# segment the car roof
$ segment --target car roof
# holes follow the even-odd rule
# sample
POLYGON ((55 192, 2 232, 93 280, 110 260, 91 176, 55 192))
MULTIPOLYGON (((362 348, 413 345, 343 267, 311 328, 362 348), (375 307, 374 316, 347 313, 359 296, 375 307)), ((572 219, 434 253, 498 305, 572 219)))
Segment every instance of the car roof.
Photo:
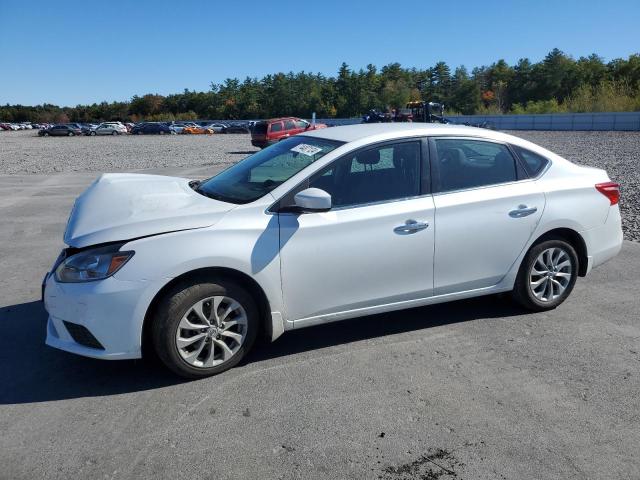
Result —
POLYGON ((279 118, 274 118, 268 119, 261 121, 255 123, 262 123, 262 122, 266 123, 277 122, 287 120, 304 120, 297 117, 277 117, 279 118))
POLYGON ((507 143, 525 148, 555 161, 564 162, 569 162, 553 152, 522 138, 497 131, 475 127, 461 125, 447 124, 413 123, 378 123, 376 124, 361 124, 324 128, 305 132, 300 136, 328 139, 347 143, 356 142, 358 146, 379 142, 417 136, 452 136, 473 137, 507 143))
POLYGON ((319 129, 304 133, 304 135, 344 142, 352 142, 370 137, 380 137, 380 140, 399 138, 406 136, 435 135, 450 135, 473 136, 505 141, 509 141, 515 137, 503 133, 481 128, 460 125, 429 123, 376 123, 372 124, 360 124, 319 129))

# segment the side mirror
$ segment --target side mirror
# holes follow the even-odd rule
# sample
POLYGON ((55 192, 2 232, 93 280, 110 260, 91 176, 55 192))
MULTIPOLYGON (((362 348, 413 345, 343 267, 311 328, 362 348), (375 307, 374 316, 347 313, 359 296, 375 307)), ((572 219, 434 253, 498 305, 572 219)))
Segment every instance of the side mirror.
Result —
POLYGON ((297 193, 294 197, 295 207, 302 213, 325 212, 331 210, 332 204, 331 195, 325 191, 317 188, 309 188, 297 193))

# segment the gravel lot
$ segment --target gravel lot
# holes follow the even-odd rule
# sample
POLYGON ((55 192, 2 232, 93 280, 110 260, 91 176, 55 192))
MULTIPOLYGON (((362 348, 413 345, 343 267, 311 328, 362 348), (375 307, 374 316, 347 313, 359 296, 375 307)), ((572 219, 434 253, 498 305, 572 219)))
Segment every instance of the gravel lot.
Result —
MULTIPOLYGON (((160 366, 144 361, 105 362, 79 357, 44 346, 46 315, 39 300, 41 278, 61 248, 66 219, 76 196, 102 171, 124 169, 200 178, 243 156, 249 140, 244 136, 193 137, 35 138, 27 132, 0 134, 0 289, 0 479, 258 478, 281 479, 443 480, 478 479, 640 479, 640 383, 637 378, 640 365, 640 244, 626 241, 620 255, 577 283, 571 297, 556 311, 530 314, 495 296, 414 309, 289 332, 272 344, 259 346, 237 367, 216 377, 183 383, 160 366)), ((610 161, 613 177, 624 182, 613 162, 617 156, 630 168, 638 134, 548 134, 519 132, 572 158, 593 145, 603 151, 588 158, 610 161)))
POLYGON ((134 135, 87 137, 39 137, 32 131, 0 132, 0 173, 11 174, 33 174, 67 172, 105 172, 170 167, 189 167, 226 165, 234 163, 257 149, 251 145, 249 135, 238 134, 228 135, 134 135))
MULTIPOLYGON (((197 135, 90 137, 39 138, 34 131, 0 132, 0 174, 41 174, 63 172, 97 172, 172 167, 198 167, 211 166, 217 169, 236 162, 256 150, 250 143, 249 135, 197 135)), ((626 239, 640 242, 640 132, 562 132, 514 131, 510 133, 537 143, 577 163, 606 169, 612 179, 621 183, 623 227, 626 239)))

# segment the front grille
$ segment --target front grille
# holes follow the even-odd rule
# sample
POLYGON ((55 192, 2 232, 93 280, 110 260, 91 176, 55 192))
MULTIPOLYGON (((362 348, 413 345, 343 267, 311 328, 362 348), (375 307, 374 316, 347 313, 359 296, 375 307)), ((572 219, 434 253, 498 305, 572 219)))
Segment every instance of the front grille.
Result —
POLYGON ((76 342, 84 346, 91 348, 97 349, 104 350, 104 348, 100 343, 86 327, 71 322, 63 321, 64 324, 69 333, 76 342))

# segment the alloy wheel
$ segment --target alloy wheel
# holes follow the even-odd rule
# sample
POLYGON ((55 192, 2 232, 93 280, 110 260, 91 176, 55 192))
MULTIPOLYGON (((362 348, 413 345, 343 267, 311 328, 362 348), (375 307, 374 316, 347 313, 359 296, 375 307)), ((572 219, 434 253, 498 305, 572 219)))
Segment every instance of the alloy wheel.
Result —
POLYGON ((542 251, 536 259, 531 268, 529 276, 530 289, 537 300, 543 302, 552 302, 562 295, 570 284, 573 272, 573 268, 570 256, 563 248, 553 247, 542 251))
POLYGON ((192 366, 199 368, 208 368, 223 364, 236 354, 244 342, 247 335, 248 320, 246 312, 240 303, 232 298, 225 296, 213 296, 201 300, 189 308, 180 321, 176 333, 176 345, 179 353, 183 360, 192 366))

